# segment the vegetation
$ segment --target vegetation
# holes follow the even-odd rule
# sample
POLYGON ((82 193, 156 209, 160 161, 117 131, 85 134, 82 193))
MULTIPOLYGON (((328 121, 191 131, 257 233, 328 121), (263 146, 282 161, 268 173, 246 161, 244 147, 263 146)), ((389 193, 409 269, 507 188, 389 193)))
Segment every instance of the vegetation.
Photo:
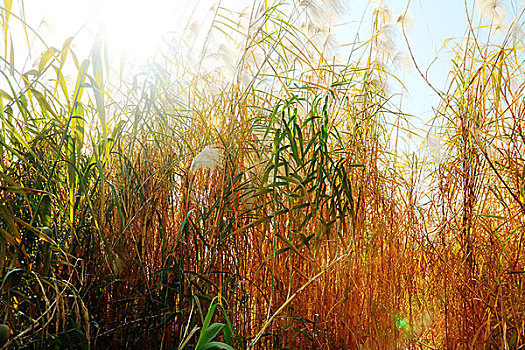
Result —
POLYGON ((108 61, 108 50, 103 34, 96 35, 89 57, 76 57, 73 36, 60 48, 48 47, 31 69, 19 71, 10 35, 14 21, 23 25, 27 37, 40 35, 12 10, 12 1, 5 0, 1 9, 4 41, 0 89, 0 256, 1 282, 0 343, 9 348, 318 349, 522 348, 525 344, 524 232, 525 186, 523 129, 525 72, 522 66, 523 48, 517 20, 508 28, 470 25, 465 41, 456 48, 450 83, 434 113, 433 130, 426 143, 431 152, 403 156, 397 141, 410 136, 412 117, 402 112, 386 85, 397 80, 392 73, 391 16, 385 4, 375 9, 371 39, 355 43, 345 60, 333 58, 333 34, 327 26, 331 14, 342 11, 342 2, 303 1, 299 4, 263 2, 238 14, 220 6, 213 9, 212 29, 199 31, 198 23, 188 23, 183 36, 166 37, 164 50, 134 75, 128 77, 125 62, 117 72, 108 61))

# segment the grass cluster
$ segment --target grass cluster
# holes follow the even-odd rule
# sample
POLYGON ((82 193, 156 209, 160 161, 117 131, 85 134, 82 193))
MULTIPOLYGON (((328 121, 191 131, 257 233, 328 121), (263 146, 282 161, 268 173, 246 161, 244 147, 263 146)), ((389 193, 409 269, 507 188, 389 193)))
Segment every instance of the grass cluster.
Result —
POLYGON ((396 144, 410 132, 410 118, 396 105, 386 84, 392 80, 391 16, 384 6, 374 11, 371 39, 354 44, 345 60, 333 58, 333 34, 326 25, 343 4, 332 0, 321 6, 315 1, 287 4, 264 2, 239 14, 220 6, 213 8, 211 29, 204 32, 190 22, 182 37, 167 37, 164 51, 132 77, 112 71, 103 35, 96 36, 88 58, 77 57, 71 46, 74 36, 60 48, 49 47, 30 70, 18 71, 9 34, 11 22, 23 20, 11 11, 11 0, 1 6, 4 43, 0 74, 0 305, 0 340, 5 347, 18 348, 315 349, 467 349, 519 349, 525 345, 524 232, 525 187, 523 122, 525 74, 520 60, 523 54, 516 28, 511 28, 500 43, 501 34, 470 26, 466 40, 456 49, 450 85, 436 109, 434 140, 426 139, 436 157, 403 157, 396 144))

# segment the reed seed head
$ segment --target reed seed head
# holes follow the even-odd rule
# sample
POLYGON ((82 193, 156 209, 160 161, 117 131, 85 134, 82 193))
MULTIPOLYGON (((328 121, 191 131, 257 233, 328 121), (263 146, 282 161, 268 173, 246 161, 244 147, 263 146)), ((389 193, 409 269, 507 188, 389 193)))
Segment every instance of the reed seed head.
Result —
POLYGON ((221 163, 224 156, 223 150, 217 147, 207 146, 193 159, 191 166, 191 170, 193 173, 197 171, 202 168, 214 169, 218 167, 221 163))

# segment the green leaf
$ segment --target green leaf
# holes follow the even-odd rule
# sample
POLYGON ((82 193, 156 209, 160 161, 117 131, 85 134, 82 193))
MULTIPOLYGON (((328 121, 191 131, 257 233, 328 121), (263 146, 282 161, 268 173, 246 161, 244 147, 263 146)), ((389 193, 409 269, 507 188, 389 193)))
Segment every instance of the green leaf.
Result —
POLYGON ((265 216, 254 221, 236 230, 233 234, 234 235, 238 233, 243 232, 251 228, 263 223, 273 218, 273 216, 265 216))
POLYGON ((212 300, 212 302, 210 306, 207 314, 203 323, 203 326, 195 349, 199 349, 201 345, 203 345, 205 342, 207 331, 210 324, 216 308, 216 303, 215 305, 214 300, 212 300))
POLYGON ((109 158, 108 135, 108 127, 106 118, 104 98, 104 90, 103 67, 102 52, 103 38, 101 35, 97 35, 92 53, 92 65, 96 88, 93 89, 98 113, 102 128, 102 131, 104 155, 103 159, 108 160, 109 158))
POLYGON ((198 350, 213 350, 222 349, 229 350, 233 350, 235 349, 231 346, 227 344, 219 342, 210 342, 198 348, 198 350))
POLYGON ((39 103, 43 111, 45 110, 52 114, 55 118, 57 118, 57 114, 56 113, 48 102, 45 96, 37 90, 31 89, 31 92, 35 97, 39 103))
POLYGON ((49 237, 39 229, 36 228, 31 225, 20 219, 15 217, 15 220, 19 223, 38 237, 46 242, 51 244, 56 245, 56 242, 49 237))
POLYGON ((5 91, 1 89, 0 90, 0 97, 6 98, 7 100, 12 101, 13 99, 11 95, 5 91))
POLYGON ((289 247, 284 247, 286 248, 283 248, 276 250, 270 254, 265 258, 261 264, 261 266, 269 260, 278 255, 288 251, 292 248, 289 247))
POLYGON ((202 339, 202 344, 207 344, 212 341, 211 340, 215 338, 219 332, 224 329, 226 325, 222 323, 214 323, 207 328, 205 332, 204 330, 201 335, 202 339))
POLYGON ((38 70, 41 74, 43 72, 45 68, 48 61, 57 54, 60 51, 53 47, 49 47, 43 54, 39 62, 38 70))
POLYGON ((82 63, 79 68, 77 79, 75 86, 75 90, 73 95, 74 99, 74 104, 73 108, 76 108, 76 104, 81 100, 81 98, 83 91, 83 87, 86 76, 87 70, 89 66, 89 60, 85 59, 82 63))
POLYGON ((73 112, 71 123, 71 136, 75 141, 77 156, 80 157, 82 148, 84 143, 84 136, 85 132, 84 125, 84 106, 80 103, 76 103, 75 108, 73 112))
POLYGON ((99 90, 103 91, 104 88, 103 83, 103 76, 102 53, 102 36, 97 34, 93 48, 92 55, 92 63, 93 71, 96 83, 99 89, 99 90))
POLYGON ((9 230, 12 235, 18 240, 16 241, 20 241, 21 237, 21 236, 15 222, 14 218, 15 218, 5 205, 0 205, 0 213, 4 220, 5 224, 9 230))
POLYGON ((60 68, 53 66, 57 76, 57 80, 60 87, 67 101, 68 105, 70 104, 70 100, 68 91, 64 76, 63 75, 60 68))
POLYGON ((0 190, 8 191, 9 192, 19 194, 36 194, 54 196, 52 193, 45 191, 28 188, 24 187, 16 186, 0 186, 0 190))
POLYGON ((67 57, 67 55, 69 51, 73 37, 68 37, 70 38, 67 38, 62 47, 62 49, 60 55, 60 68, 62 68, 64 64, 67 57))
POLYGON ((276 233, 275 236, 281 240, 287 247, 293 250, 301 257, 309 261, 312 261, 312 259, 302 254, 294 244, 288 239, 279 233, 276 233))

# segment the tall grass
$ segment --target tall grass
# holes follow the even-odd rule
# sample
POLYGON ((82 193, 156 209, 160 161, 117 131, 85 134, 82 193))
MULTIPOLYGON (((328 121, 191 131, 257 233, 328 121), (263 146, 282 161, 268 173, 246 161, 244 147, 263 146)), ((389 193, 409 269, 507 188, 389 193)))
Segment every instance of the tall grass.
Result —
POLYGON ((387 84, 397 78, 390 73, 393 55, 391 12, 383 5, 373 12, 371 39, 355 43, 345 59, 333 58, 333 34, 328 24, 343 7, 343 2, 304 1, 299 4, 264 2, 237 13, 219 6, 212 9, 211 29, 201 29, 189 20, 184 37, 167 37, 165 50, 134 76, 112 72, 103 35, 96 36, 89 58, 77 57, 68 40, 61 49, 48 48, 31 71, 19 72, 8 37, 13 19, 10 2, 5 0, 2 12, 4 45, 2 69, 0 152, 0 213, 1 323, 9 328, 9 337, 0 336, 6 348, 195 348, 199 349, 368 348, 520 348, 524 345, 525 325, 522 277, 524 272, 522 223, 523 199, 522 69, 515 27, 497 46, 499 35, 471 26, 467 39, 457 48, 450 86, 436 110, 434 144, 445 143, 435 160, 403 156, 395 146, 406 130, 400 127, 408 117, 396 104, 387 84), (64 77, 73 69, 77 79, 70 85, 64 77))

